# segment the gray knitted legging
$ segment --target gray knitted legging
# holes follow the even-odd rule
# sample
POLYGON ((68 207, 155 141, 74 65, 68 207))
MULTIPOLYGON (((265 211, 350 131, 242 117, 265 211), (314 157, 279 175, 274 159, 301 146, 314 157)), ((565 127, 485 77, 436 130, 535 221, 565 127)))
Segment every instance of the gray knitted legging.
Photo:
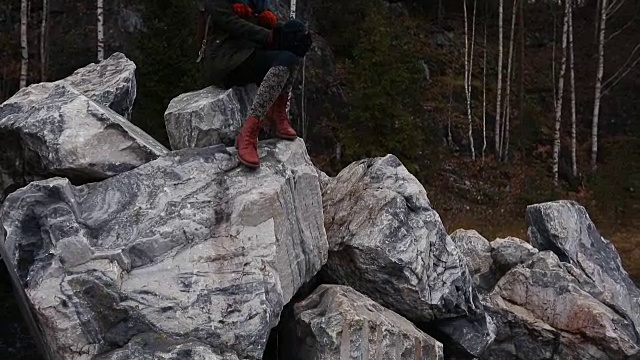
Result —
POLYGON ((291 91, 296 74, 299 66, 295 65, 290 67, 280 66, 274 66, 269 70, 262 81, 249 112, 249 116, 254 116, 260 119, 263 119, 270 108, 280 94, 287 93, 291 91))

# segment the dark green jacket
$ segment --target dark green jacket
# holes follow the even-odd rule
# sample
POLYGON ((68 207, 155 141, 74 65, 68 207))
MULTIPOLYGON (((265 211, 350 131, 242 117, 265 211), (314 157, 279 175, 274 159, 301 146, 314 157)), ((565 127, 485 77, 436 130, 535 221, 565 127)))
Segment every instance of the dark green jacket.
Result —
POLYGON ((250 20, 242 18, 233 12, 232 8, 233 0, 206 0, 205 5, 206 12, 211 15, 207 45, 203 62, 205 75, 212 85, 223 87, 222 79, 236 68, 258 48, 265 48, 271 31, 258 25, 250 20))

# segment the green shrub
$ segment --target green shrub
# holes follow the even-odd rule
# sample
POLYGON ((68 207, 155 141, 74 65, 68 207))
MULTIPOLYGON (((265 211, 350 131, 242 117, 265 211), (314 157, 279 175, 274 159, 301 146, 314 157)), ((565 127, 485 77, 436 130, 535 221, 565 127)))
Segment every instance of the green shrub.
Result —
POLYGON ((347 62, 345 83, 349 110, 344 123, 338 124, 340 141, 344 146, 344 162, 346 163, 366 157, 380 156, 392 153, 399 157, 410 168, 417 165, 425 142, 425 128, 423 124, 423 110, 420 105, 421 101, 423 78, 419 60, 412 52, 408 30, 384 12, 383 8, 376 0, 367 6, 365 20, 361 27, 360 40, 353 50, 352 59, 347 62))
POLYGON ((136 74, 138 86, 138 92, 132 122, 166 145, 168 144, 163 115, 171 99, 182 93, 196 89, 205 84, 199 83, 199 71, 195 59, 197 55, 197 46, 195 42, 196 8, 191 1, 143 1, 146 31, 135 35, 126 54, 138 65, 136 74))

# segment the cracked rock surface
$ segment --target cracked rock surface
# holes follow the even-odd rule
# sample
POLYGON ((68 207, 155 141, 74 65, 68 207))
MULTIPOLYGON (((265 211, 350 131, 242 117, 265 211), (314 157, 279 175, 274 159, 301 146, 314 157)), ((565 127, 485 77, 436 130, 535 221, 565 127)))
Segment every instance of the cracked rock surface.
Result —
POLYGON ((623 316, 633 327, 635 336, 640 345, 640 290, 631 279, 623 267, 619 255, 611 242, 602 237, 591 220, 585 208, 572 201, 558 201, 528 206, 526 214, 529 236, 533 245, 541 250, 552 250, 561 261, 569 263, 578 268, 596 287, 591 291, 597 298, 623 316))
POLYGON ((589 292, 595 287, 574 265, 561 262, 555 254, 549 251, 541 251, 525 263, 514 268, 501 278, 491 294, 487 304, 487 308, 496 322, 498 331, 495 340, 480 358, 488 360, 493 359, 536 360, 551 359, 556 360, 603 359, 636 359, 640 356, 638 343, 633 324, 610 307, 604 304, 589 292))
POLYGON ((77 70, 71 75, 63 80, 87 97, 95 102, 111 109, 129 121, 131 118, 133 105, 136 98, 136 94, 137 88, 135 74, 136 66, 134 62, 130 60, 122 53, 117 52, 100 62, 91 64, 77 70))
POLYGON ((164 115, 167 132, 172 149, 176 150, 185 148, 204 147, 222 144, 233 147, 235 138, 246 118, 250 107, 257 91, 256 86, 251 86, 228 89, 220 89, 212 86, 199 90, 179 95, 171 101, 164 115))
POLYGON ((336 285, 321 285, 309 297, 294 306, 296 329, 295 341, 291 343, 296 360, 347 360, 355 358, 364 359, 425 360, 440 360, 444 359, 442 344, 420 330, 409 321, 349 287, 336 285))
POLYGON ((0 200, 9 193, 33 181, 56 176, 66 177, 77 183, 101 180, 132 169, 167 153, 167 149, 150 136, 110 109, 90 99, 64 81, 59 81, 54 83, 40 83, 22 89, 0 106, 0 142, 3 150, 0 154, 0 200))
POLYGON ((315 275, 327 259, 327 242, 324 228, 318 175, 309 158, 302 140, 292 142, 272 141, 260 144, 263 167, 254 173, 239 166, 232 150, 222 146, 173 152, 130 171, 99 182, 75 187, 67 179, 56 178, 32 183, 9 196, 0 212, 0 224, 6 231, 5 251, 10 257, 4 261, 17 270, 50 350, 56 359, 89 359, 96 355, 103 359, 123 359, 127 353, 138 354, 140 359, 152 358, 150 354, 166 354, 166 358, 195 359, 261 359, 270 329, 278 323, 280 312, 301 285, 315 275))
POLYGON ((469 354, 478 355, 492 341, 494 329, 491 319, 487 318, 462 255, 446 232, 438 214, 431 206, 425 190, 415 177, 411 175, 395 156, 390 155, 381 158, 369 159, 351 164, 330 181, 323 192, 325 223, 329 245, 329 259, 326 266, 326 276, 336 283, 349 286, 408 319, 417 323, 439 320, 446 320, 439 325, 439 329, 452 338, 454 343, 469 354))
POLYGON ((490 243, 493 262, 500 276, 505 274, 508 271, 514 267, 525 262, 533 256, 538 253, 538 250, 525 241, 515 237, 509 237, 505 238, 498 238, 490 243))
POLYGON ((490 292, 493 286, 497 281, 492 255, 492 244, 475 230, 468 230, 460 229, 453 232, 450 236, 466 260, 468 268, 473 276, 473 280, 478 289, 485 293, 490 292))

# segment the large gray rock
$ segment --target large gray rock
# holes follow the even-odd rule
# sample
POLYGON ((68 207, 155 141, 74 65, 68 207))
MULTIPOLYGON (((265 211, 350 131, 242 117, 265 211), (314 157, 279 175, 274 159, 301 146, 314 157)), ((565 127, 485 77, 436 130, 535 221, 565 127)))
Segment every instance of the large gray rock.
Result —
POLYGON ((528 231, 531 243, 540 250, 551 250, 558 256, 560 260, 574 265, 584 273, 597 287, 598 299, 626 318, 634 325, 636 338, 640 339, 640 289, 636 286, 622 266, 620 257, 612 243, 601 236, 589 216, 585 208, 572 201, 559 201, 528 206, 526 216, 529 227, 528 231))
POLYGON ((9 196, 0 213, 1 224, 8 232, 4 245, 10 266, 16 268, 51 350, 60 359, 87 359, 94 355, 112 352, 106 359, 121 359, 124 353, 147 354, 160 347, 168 353, 198 347, 197 353, 210 359, 213 352, 221 359, 260 359, 271 328, 277 324, 281 310, 301 285, 313 277, 326 261, 328 248, 324 228, 318 175, 309 158, 302 140, 291 142, 269 142, 261 144, 262 168, 252 172, 238 164, 234 153, 223 146, 177 151, 125 173, 100 182, 76 187, 61 177, 32 183, 9 196))
POLYGON ((467 262, 468 269, 473 275, 473 280, 478 289, 484 292, 490 292, 493 286, 497 282, 497 278, 493 264, 492 253, 492 247, 488 240, 474 230, 469 230, 459 229, 450 234, 451 238, 465 258, 467 262))
POLYGON ((52 83, 40 83, 22 89, 0 106, 0 143, 2 147, 0 154, 0 194, 6 194, 33 181, 54 176, 66 177, 77 183, 100 180, 130 170, 167 153, 167 149, 148 135, 112 110, 93 101, 63 81, 52 83))
POLYGON ((70 76, 63 80, 92 100, 111 109, 120 115, 129 120, 131 119, 132 109, 136 96, 136 80, 135 75, 136 65, 123 54, 116 52, 106 59, 98 63, 90 64, 77 70, 70 76))
POLYGON ((126 345, 123 348, 115 350, 109 353, 96 356, 94 360, 156 360, 160 359, 175 360, 240 360, 235 354, 218 355, 209 345, 194 341, 182 341, 169 338, 165 336, 154 334, 143 334, 136 336, 126 345))
POLYGON ((453 338, 453 343, 471 354, 478 354, 492 341, 494 331, 490 320, 485 315, 464 258, 446 232, 438 214, 431 206, 424 188, 406 169, 396 157, 389 155, 382 158, 368 159, 351 164, 333 179, 323 192, 323 206, 330 251, 326 269, 326 276, 336 283, 350 286, 388 308, 417 323, 441 320, 441 330, 453 338))
POLYGON ((575 274, 579 272, 573 265, 560 262, 557 256, 549 251, 543 251, 533 256, 529 261, 510 270, 496 285, 489 299, 487 306, 496 322, 498 331, 495 341, 482 355, 480 359, 529 360, 593 360, 636 359, 640 357, 638 342, 632 323, 613 309, 605 305, 586 291, 584 284, 588 279, 577 279, 575 274))
POLYGON ((490 243, 492 259, 495 267, 497 269, 499 277, 503 275, 508 271, 514 267, 525 262, 533 256, 539 251, 523 240, 513 237, 508 237, 506 238, 498 238, 490 243))
POLYGON ((325 189, 330 183, 332 179, 330 176, 329 176, 324 172, 319 169, 317 169, 319 180, 320 186, 322 191, 326 190, 325 189))
POLYGON ((233 145, 237 134, 246 118, 256 92, 257 88, 252 85, 243 88, 221 89, 212 86, 196 91, 179 95, 171 101, 164 115, 166 128, 171 146, 173 150, 188 148, 213 146, 222 143, 229 146, 233 145))
POLYGON ((421 331, 408 320, 376 303, 369 298, 349 287, 334 285, 321 285, 307 298, 294 306, 295 317, 296 339, 289 346, 293 348, 294 360, 340 360, 359 359, 430 360, 443 359, 443 349, 442 344, 421 331))

